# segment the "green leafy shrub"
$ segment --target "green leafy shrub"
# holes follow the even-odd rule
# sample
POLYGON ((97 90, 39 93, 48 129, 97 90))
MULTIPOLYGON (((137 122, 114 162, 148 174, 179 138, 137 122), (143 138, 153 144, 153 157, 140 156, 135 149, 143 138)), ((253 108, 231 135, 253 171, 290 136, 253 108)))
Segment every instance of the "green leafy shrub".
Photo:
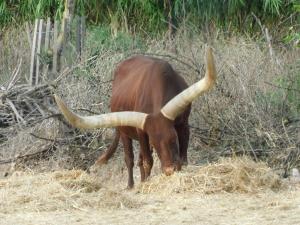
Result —
POLYGON ((134 50, 139 49, 145 49, 145 45, 140 37, 136 36, 133 36, 127 33, 123 32, 117 32, 115 36, 113 35, 112 34, 110 28, 107 26, 94 26, 90 31, 86 41, 87 41, 87 45, 91 52, 90 55, 93 55, 98 54, 104 51, 108 51, 125 52, 134 50))
POLYGON ((259 93, 257 100, 258 105, 262 106, 262 98, 267 102, 269 106, 275 110, 274 112, 283 118, 291 117, 295 117, 299 116, 300 112, 300 72, 295 72, 289 76, 283 76, 274 80, 271 85, 273 85, 275 89, 269 90, 266 94, 259 93))

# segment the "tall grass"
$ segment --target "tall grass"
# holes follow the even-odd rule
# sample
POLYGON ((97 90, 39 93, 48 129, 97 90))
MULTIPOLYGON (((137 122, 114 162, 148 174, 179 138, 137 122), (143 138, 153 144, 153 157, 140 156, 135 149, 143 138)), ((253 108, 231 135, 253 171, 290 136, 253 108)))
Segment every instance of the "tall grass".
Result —
MULTIPOLYGON (((86 14, 89 23, 94 24, 109 24, 118 27, 124 27, 133 31, 144 31, 158 33, 167 29, 169 15, 173 18, 174 25, 177 26, 182 23, 192 24, 194 27, 201 28, 211 26, 217 26, 227 28, 233 28, 241 30, 252 30, 259 29, 256 25, 252 12, 264 23, 276 26, 279 21, 285 21, 286 23, 281 24, 283 28, 287 23, 296 23, 297 15, 291 16, 293 12, 296 12, 293 7, 299 5, 296 0, 217 0, 146 0, 91 0, 87 1, 81 0, 76 0, 75 14, 86 14)), ((64 6, 64 1, 60 0, 3 0, 0 4, 0 28, 15 22, 21 22, 25 20, 32 20, 37 17, 46 17, 59 18, 62 14, 64 6)))

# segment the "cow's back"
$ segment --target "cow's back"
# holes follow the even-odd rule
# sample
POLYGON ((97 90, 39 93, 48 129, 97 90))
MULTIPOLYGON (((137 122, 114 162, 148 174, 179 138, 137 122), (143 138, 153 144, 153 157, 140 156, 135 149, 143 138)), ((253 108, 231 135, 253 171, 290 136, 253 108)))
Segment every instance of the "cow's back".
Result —
POLYGON ((111 106, 111 111, 136 111, 148 113, 158 113, 163 106, 171 99, 187 87, 187 85, 183 78, 179 76, 167 62, 162 60, 144 56, 135 56, 120 63, 115 71, 112 91, 111 106))

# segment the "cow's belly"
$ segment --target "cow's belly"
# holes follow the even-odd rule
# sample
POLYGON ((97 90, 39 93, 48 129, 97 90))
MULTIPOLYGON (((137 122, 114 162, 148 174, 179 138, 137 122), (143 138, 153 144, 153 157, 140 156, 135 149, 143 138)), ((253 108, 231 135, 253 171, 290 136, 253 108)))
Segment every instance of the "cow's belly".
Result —
POLYGON ((138 140, 137 128, 130 127, 126 126, 121 126, 123 127, 118 127, 119 131, 120 131, 121 135, 125 135, 132 139, 138 140))

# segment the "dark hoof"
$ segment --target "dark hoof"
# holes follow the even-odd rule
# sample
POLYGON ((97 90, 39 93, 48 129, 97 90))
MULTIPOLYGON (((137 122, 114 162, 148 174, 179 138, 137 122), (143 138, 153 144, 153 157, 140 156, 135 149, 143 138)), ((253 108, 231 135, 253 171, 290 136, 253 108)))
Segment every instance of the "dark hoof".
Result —
POLYGON ((181 164, 183 166, 187 166, 188 165, 188 161, 187 160, 183 160, 181 164))
POLYGON ((101 166, 95 163, 95 164, 90 167, 89 170, 90 173, 97 173, 99 170, 101 166))
POLYGON ((102 165, 107 164, 108 160, 105 156, 101 156, 96 160, 95 164, 98 165, 102 165))
POLYGON ((126 190, 132 190, 134 187, 133 183, 132 185, 127 185, 126 190))

